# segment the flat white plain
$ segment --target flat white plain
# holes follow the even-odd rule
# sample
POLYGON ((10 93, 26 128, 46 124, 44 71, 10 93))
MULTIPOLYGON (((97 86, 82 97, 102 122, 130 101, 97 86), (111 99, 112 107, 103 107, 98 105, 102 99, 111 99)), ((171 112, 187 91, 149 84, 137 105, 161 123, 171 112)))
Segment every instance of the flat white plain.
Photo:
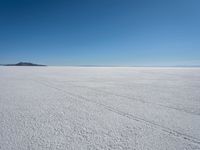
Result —
POLYGON ((99 149, 134 150, 195 150, 200 149, 200 68, 183 68, 117 67, 1 67, 0 68, 0 150, 25 150, 29 149, 34 150, 54 149, 64 150, 99 149))

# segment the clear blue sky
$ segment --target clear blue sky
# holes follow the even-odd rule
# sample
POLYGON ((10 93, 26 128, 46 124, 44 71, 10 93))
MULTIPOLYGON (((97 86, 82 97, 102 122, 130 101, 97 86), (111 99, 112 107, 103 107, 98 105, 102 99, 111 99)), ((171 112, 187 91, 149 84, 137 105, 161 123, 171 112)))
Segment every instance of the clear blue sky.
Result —
POLYGON ((21 61, 25 61, 50 65, 120 65, 124 66, 153 65, 200 65, 200 0, 0 0, 0 63, 15 63, 21 61))

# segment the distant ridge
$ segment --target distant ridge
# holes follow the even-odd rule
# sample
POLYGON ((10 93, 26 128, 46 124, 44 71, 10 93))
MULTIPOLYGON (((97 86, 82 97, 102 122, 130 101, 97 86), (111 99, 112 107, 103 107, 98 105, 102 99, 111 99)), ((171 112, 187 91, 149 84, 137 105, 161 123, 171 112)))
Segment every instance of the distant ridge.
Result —
POLYGON ((20 62, 16 64, 7 64, 3 66, 45 66, 47 65, 36 64, 28 62, 20 62))

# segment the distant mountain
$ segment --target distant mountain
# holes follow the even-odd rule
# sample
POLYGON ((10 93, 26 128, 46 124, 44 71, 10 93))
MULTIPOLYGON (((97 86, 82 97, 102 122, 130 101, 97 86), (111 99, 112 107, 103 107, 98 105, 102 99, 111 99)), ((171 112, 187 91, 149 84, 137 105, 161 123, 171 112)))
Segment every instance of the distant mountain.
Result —
POLYGON ((47 65, 36 64, 28 62, 20 62, 16 64, 7 64, 3 66, 45 66, 47 65))

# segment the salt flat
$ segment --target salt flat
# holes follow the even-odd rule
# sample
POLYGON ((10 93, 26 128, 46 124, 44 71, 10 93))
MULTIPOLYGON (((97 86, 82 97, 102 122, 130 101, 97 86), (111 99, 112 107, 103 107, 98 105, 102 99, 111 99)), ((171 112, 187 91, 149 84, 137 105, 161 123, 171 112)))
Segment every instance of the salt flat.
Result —
POLYGON ((57 149, 80 150, 93 149, 140 150, 200 150, 200 68, 179 68, 121 67, 2 67, 0 69, 0 150, 32 150, 57 149))

